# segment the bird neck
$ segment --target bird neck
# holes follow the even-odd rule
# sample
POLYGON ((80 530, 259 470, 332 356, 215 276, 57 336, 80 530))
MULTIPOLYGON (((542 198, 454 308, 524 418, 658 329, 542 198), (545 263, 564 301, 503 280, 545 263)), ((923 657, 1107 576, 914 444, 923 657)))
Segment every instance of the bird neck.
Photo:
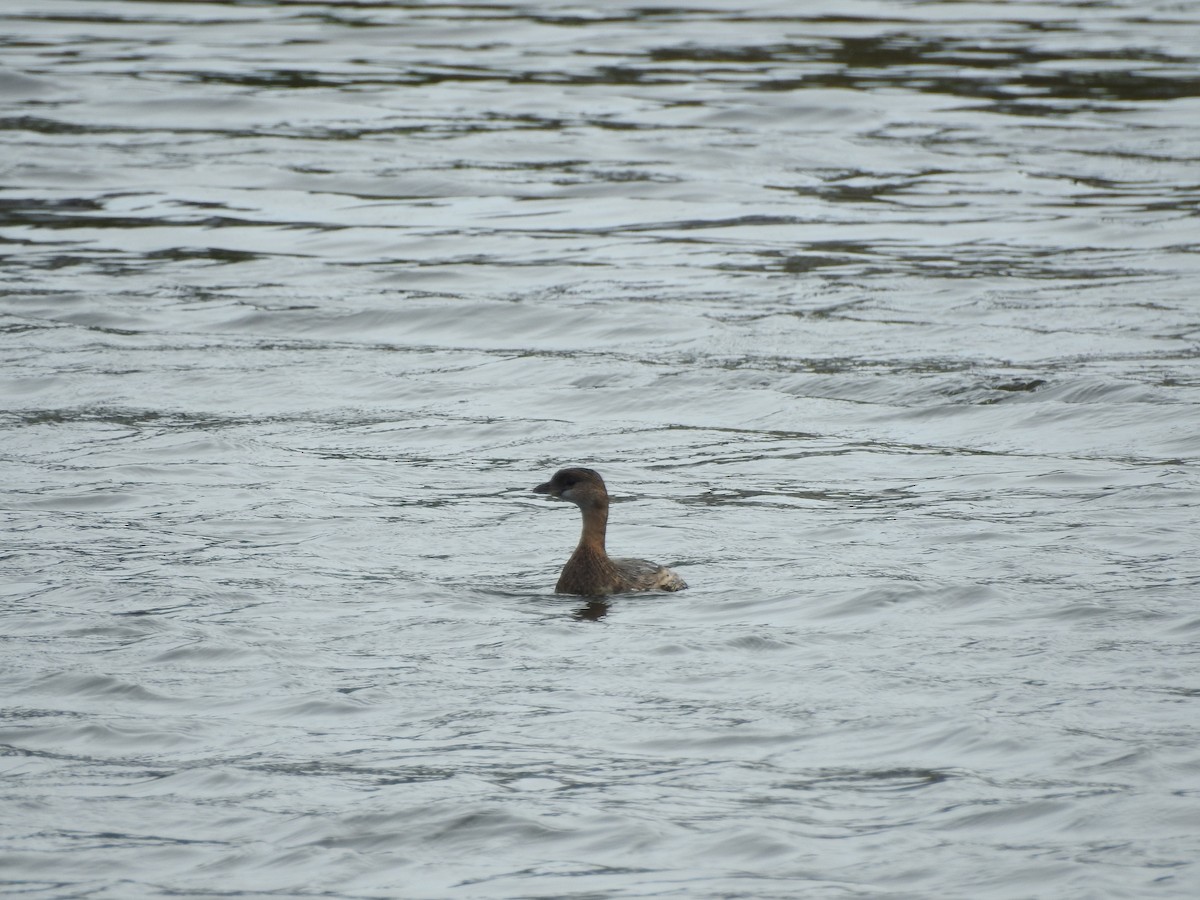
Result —
POLYGON ((586 548, 603 556, 606 555, 605 543, 608 514, 608 503, 587 504, 581 508, 583 519, 581 536, 579 545, 580 549, 586 548))

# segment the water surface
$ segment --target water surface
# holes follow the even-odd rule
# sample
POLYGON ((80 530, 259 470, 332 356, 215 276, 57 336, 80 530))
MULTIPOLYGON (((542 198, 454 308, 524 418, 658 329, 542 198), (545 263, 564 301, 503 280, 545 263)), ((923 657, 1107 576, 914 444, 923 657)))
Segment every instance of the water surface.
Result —
POLYGON ((0 449, 4 463, 0 885, 23 897, 1193 897, 1200 878, 1197 556, 1200 438, 1198 10, 1179 3, 605 3, 218 3, 19 0, 4 7, 0 88, 0 449), (614 493, 609 548, 675 565, 693 587, 686 593, 589 603, 551 593, 578 533, 576 511, 528 492, 565 463, 599 468, 614 493))

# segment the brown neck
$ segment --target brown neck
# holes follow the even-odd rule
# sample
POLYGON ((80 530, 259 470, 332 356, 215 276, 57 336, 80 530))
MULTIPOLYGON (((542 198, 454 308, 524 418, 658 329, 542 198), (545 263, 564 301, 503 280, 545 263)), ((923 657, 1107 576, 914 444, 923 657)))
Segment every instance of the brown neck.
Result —
POLYGON ((586 547, 593 551, 598 551, 601 556, 606 555, 605 545, 606 529, 608 514, 608 507, 607 503, 592 505, 588 505, 581 507, 583 518, 582 532, 579 545, 580 549, 586 547))

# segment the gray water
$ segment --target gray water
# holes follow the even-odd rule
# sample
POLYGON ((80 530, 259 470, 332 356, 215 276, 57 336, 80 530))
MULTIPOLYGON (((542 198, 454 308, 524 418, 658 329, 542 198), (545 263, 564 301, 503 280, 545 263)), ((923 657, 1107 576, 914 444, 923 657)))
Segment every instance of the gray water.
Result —
POLYGON ((1200 891, 1200 560, 1197 553, 1200 444, 1200 5, 1188 2, 742 2, 217 3, 6 0, 0 8, 0 453, 3 459, 0 891, 16 897, 817 898, 1195 897, 1200 891), (675 565, 691 590, 590 603, 551 592, 578 533, 577 510, 529 491, 565 463, 599 468, 614 494, 609 549, 675 565))

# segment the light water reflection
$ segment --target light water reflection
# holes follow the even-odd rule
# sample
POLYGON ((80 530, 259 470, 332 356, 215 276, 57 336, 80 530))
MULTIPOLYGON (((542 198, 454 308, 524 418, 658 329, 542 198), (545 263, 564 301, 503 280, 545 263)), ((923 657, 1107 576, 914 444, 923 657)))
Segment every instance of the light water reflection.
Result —
POLYGON ((11 890, 37 897, 314 893, 337 897, 446 896, 1192 896, 1197 859, 1195 667, 1198 414, 1196 11, 1174 3, 648 4, 210 3, 29 0, 2 10, 0 94, 4 498, 9 536, 3 556, 5 808, 3 878, 11 890), (596 466, 614 485, 613 547, 677 566, 692 587, 685 595, 587 602, 550 593, 578 521, 546 513, 527 492, 539 474, 571 462, 596 466))

